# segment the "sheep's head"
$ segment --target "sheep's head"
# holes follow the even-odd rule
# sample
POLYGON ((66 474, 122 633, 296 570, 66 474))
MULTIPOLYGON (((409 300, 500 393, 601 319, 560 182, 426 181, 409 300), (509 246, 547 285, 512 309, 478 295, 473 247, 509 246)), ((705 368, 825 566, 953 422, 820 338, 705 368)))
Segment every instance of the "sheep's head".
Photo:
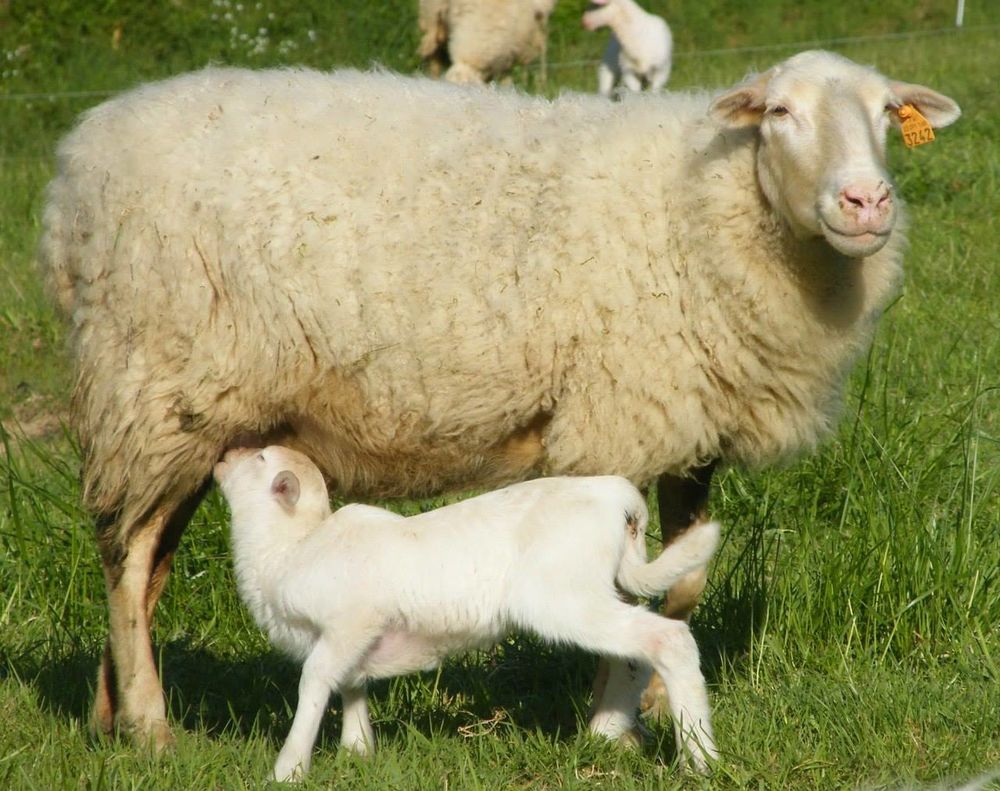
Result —
POLYGON ((226 497, 235 518, 242 515, 267 521, 275 515, 301 520, 305 526, 317 523, 330 514, 330 510, 326 485, 318 468, 302 453, 280 446, 270 446, 264 449, 250 448, 230 449, 214 467, 214 477, 226 497))
POLYGON ((822 236, 835 249, 848 256, 858 258, 876 253, 890 238, 896 222, 896 203, 885 163, 886 134, 890 125, 900 125, 899 111, 905 104, 916 108, 935 128, 950 125, 961 113, 955 101, 926 87, 889 80, 878 72, 830 52, 812 51, 798 54, 716 97, 709 112, 724 128, 757 127, 760 141, 757 164, 759 183, 766 198, 800 237, 822 236))
POLYGON ((621 10, 615 0, 591 0, 588 9, 582 16, 582 26, 590 32, 606 26, 615 26, 619 21, 621 14, 621 10))

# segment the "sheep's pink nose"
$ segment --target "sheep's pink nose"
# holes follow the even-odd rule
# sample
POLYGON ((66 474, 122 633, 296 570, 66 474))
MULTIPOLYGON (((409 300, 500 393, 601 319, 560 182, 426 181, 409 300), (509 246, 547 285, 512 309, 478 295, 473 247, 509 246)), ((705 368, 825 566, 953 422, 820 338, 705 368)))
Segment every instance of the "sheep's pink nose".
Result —
POLYGON ((874 185, 851 184, 843 188, 840 194, 840 205, 843 211, 853 217, 859 226, 876 228, 881 226, 892 209, 892 198, 888 185, 881 181, 874 185))
POLYGON ((237 447, 226 450, 223 456, 223 461, 229 463, 235 462, 253 453, 259 449, 244 447, 237 447))

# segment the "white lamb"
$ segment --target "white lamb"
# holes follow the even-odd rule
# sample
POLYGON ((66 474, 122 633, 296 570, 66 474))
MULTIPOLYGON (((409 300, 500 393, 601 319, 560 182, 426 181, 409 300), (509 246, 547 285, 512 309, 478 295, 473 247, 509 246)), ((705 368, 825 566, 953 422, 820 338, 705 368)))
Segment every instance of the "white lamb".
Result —
POLYGON ((631 91, 640 92, 645 84, 652 93, 661 90, 670 76, 673 43, 670 28, 662 17, 647 12, 633 0, 591 0, 594 7, 583 14, 583 27, 592 31, 607 26, 612 31, 598 70, 598 90, 601 95, 611 97, 616 83, 631 91))
POLYGON ((323 475, 303 454, 278 445, 262 449, 231 449, 213 470, 231 508, 234 560, 239 591, 256 620, 278 646, 303 664, 294 723, 273 771, 277 780, 289 780, 308 770, 312 748, 331 690, 343 694, 342 746, 364 754, 374 749, 374 738, 367 711, 365 681, 434 668, 447 654, 492 644, 512 629, 529 630, 552 642, 575 645, 608 656, 642 662, 658 671, 669 692, 679 753, 701 770, 717 755, 696 644, 686 624, 620 601, 615 584, 634 595, 659 595, 679 578, 708 563, 718 542, 719 525, 707 522, 688 531, 651 563, 646 562, 645 532, 648 516, 644 497, 626 480, 618 477, 540 478, 408 518, 366 505, 348 505, 331 514, 323 475))
POLYGON ((541 55, 544 62, 547 42, 548 20, 557 0, 420 0, 418 20, 422 35, 418 51, 435 77, 445 68, 444 79, 457 83, 481 83, 499 76, 515 65, 528 63, 541 55))
MULTIPOLYGON (((895 81, 832 53, 808 51, 718 94, 645 96, 617 105, 597 96, 565 94, 552 101, 508 91, 472 91, 437 81, 380 73, 209 69, 140 87, 90 110, 61 146, 44 214, 41 259, 51 293, 71 321, 75 384, 71 415, 81 443, 83 504, 94 514, 109 596, 110 636, 98 679, 93 725, 107 731, 116 724, 159 747, 171 740, 148 628, 178 541, 224 450, 248 434, 307 452, 337 491, 356 499, 500 485, 537 475, 619 474, 636 483, 656 482, 664 541, 704 516, 715 463, 758 466, 810 450, 835 426, 844 380, 899 285, 905 239, 896 219, 902 211, 885 164, 885 137, 902 104, 912 104, 938 128, 958 118, 958 105, 930 88, 895 81)), ((680 617, 691 611, 706 580, 700 569, 670 589, 667 611, 680 617)), ((634 708, 624 707, 602 732, 613 739, 635 725, 634 708)), ((614 663, 609 686, 628 672, 614 663)))

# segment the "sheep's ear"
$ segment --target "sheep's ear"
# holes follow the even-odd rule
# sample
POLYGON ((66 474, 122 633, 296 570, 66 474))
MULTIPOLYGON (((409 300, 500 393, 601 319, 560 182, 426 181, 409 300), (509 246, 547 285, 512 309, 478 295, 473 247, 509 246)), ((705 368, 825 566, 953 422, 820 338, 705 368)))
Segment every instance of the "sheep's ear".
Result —
POLYGON ((773 69, 751 77, 742 83, 716 97, 709 107, 709 115, 725 128, 738 128, 759 125, 765 109, 766 89, 773 75, 773 69))
MULTIPOLYGON (((928 121, 932 127, 938 128, 950 125, 960 117, 961 109, 952 99, 925 86, 899 82, 891 82, 890 87, 894 99, 901 105, 913 105, 928 121)), ((894 123, 898 124, 898 118, 894 118, 894 123)))
POLYGON ((287 510, 292 510, 298 501, 300 494, 300 484, 298 479, 292 471, 288 470, 283 470, 276 475, 271 484, 271 493, 280 504, 287 510))

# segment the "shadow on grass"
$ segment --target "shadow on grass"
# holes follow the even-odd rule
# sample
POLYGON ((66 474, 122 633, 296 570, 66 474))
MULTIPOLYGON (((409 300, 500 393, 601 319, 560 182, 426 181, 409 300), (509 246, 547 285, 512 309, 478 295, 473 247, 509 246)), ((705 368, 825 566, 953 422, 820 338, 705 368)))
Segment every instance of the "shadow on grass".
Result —
MULTIPOLYGON (((402 742, 415 732, 429 738, 479 732, 501 723, 553 739, 572 738, 585 728, 597 658, 582 651, 548 646, 533 638, 526 636, 504 642, 491 651, 471 654, 448 661, 438 673, 425 673, 372 683, 369 688, 375 731, 380 742, 402 742)), ((213 652, 181 642, 170 642, 160 648, 159 657, 173 726, 214 736, 262 737, 277 746, 286 738, 296 702, 299 667, 274 651, 238 658, 213 652)), ((100 653, 77 650, 46 663, 30 660, 20 667, 10 661, 5 675, 15 675, 36 688, 42 705, 59 718, 88 722, 100 653)), ((696 624, 706 677, 711 685, 731 657, 731 650, 743 654, 748 628, 719 634, 696 624)), ((649 724, 655 738, 644 749, 668 762, 675 757, 670 723, 649 724)), ((339 699, 334 696, 320 736, 320 744, 334 750, 340 734, 339 699)), ((727 607, 733 615, 728 624, 751 624, 755 619, 739 615, 749 604, 730 602, 727 607)))
MULTIPOLYGON (((449 660, 438 673, 422 673, 369 685, 374 727, 380 740, 404 739, 412 730, 426 735, 473 731, 496 723, 498 711, 505 723, 552 738, 571 737, 586 724, 597 657, 582 651, 550 646, 530 636, 520 636, 486 652, 475 652, 449 660)), ((172 722, 189 730, 199 729, 214 737, 223 735, 260 736, 278 744, 287 736, 297 698, 299 667, 272 650, 252 655, 205 650, 180 640, 161 645, 158 654, 172 722)), ((728 669, 741 664, 764 618, 768 591, 759 552, 752 552, 738 575, 727 575, 715 581, 691 625, 701 650, 703 671, 711 687, 728 669)), ((14 675, 36 688, 43 706, 60 718, 88 721, 99 656, 97 651, 74 649, 52 659, 0 657, 0 676, 14 675)), ((330 700, 335 713, 325 719, 321 740, 334 746, 340 730, 338 698, 330 700)), ((672 752, 669 723, 652 724, 657 751, 672 752)))

